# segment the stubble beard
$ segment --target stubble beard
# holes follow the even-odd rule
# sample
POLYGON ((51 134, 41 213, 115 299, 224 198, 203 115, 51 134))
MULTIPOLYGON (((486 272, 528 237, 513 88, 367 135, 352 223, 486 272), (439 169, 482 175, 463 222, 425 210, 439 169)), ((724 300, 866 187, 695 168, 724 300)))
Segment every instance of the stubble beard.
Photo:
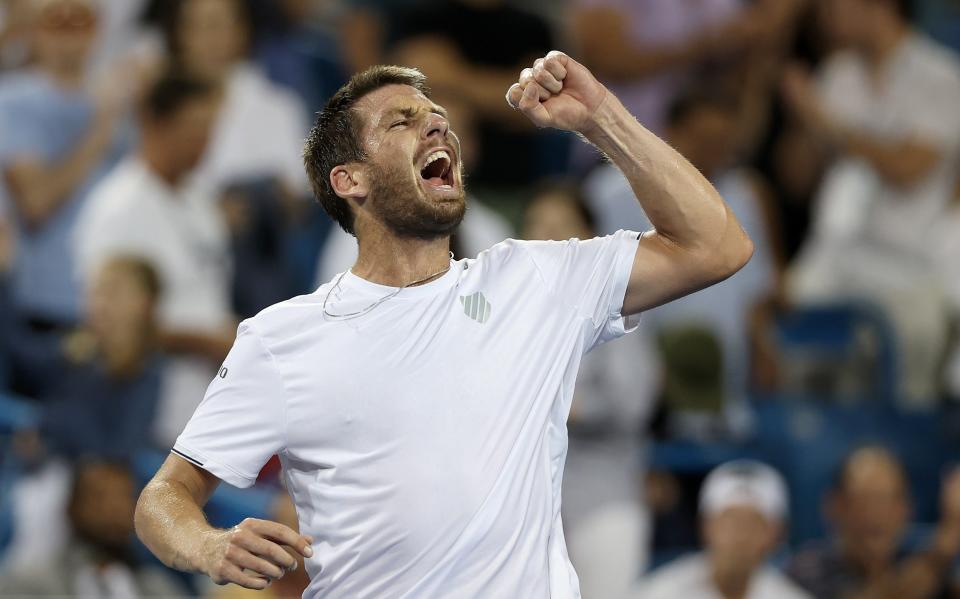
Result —
POLYGON ((402 237, 424 239, 434 239, 451 235, 459 225, 464 217, 466 206, 464 189, 460 186, 458 197, 452 199, 432 200, 426 196, 417 181, 412 180, 408 172, 401 168, 395 168, 371 163, 373 176, 370 196, 373 201, 374 210, 383 223, 396 235, 402 237))

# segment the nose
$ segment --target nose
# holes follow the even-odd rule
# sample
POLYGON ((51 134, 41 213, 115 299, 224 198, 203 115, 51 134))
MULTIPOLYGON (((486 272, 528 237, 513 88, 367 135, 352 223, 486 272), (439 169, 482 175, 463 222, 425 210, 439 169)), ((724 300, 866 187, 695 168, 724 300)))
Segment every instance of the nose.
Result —
POLYGON ((441 115, 434 113, 430 113, 426 118, 423 130, 423 135, 424 139, 429 139, 432 137, 437 136, 441 138, 445 138, 449 129, 449 122, 441 115))

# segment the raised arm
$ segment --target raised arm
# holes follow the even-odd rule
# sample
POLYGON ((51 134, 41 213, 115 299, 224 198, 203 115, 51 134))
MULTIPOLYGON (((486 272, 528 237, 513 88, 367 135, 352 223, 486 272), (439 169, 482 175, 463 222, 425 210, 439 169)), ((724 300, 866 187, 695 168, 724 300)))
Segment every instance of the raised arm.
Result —
POLYGON ((278 523, 248 518, 229 530, 218 529, 208 524, 202 509, 219 484, 219 478, 175 455, 171 454, 140 496, 135 515, 136 530, 139 538, 165 565, 179 570, 205 574, 218 584, 234 583, 249 589, 264 589, 274 580, 298 566, 292 552, 308 557, 312 556, 311 540, 278 523))
POLYGON ((713 187, 687 160, 640 124, 623 106, 584 66, 561 52, 553 51, 522 72, 519 80, 507 91, 507 100, 537 125, 577 132, 604 152, 625 175, 655 230, 642 234, 624 302, 623 314, 634 314, 657 306, 725 279, 741 268, 752 256, 753 246, 732 212, 713 187))

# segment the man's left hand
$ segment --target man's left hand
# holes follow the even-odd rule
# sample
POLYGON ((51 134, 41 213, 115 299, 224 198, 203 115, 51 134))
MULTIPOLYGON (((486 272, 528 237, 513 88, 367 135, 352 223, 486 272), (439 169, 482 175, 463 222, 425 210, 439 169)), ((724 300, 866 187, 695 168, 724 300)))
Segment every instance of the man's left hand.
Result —
POLYGON ((560 51, 551 51, 544 57, 536 60, 532 67, 523 69, 518 81, 509 88, 506 95, 507 102, 525 115, 538 127, 549 127, 586 134, 594 125, 594 116, 609 92, 592 74, 587 68, 560 51))

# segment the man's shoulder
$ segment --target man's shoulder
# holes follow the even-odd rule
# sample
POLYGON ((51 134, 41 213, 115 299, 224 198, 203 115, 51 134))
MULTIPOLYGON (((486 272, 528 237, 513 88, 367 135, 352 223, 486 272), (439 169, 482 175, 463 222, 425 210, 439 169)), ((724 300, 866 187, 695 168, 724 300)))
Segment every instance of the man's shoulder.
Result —
POLYGON ((149 218, 151 194, 149 186, 139 167, 131 160, 125 160, 106 173, 103 178, 92 187, 88 195, 83 211, 82 220, 98 223, 95 230, 90 233, 99 234, 104 232, 103 228, 112 228, 114 224, 121 225, 126 228, 149 218))
POLYGON ((260 337, 264 342, 271 346, 273 342, 285 339, 302 332, 322 326, 327 323, 323 313, 323 299, 331 287, 331 283, 327 283, 311 293, 296 296, 274 304, 265 308, 255 315, 243 321, 240 326, 241 331, 248 330, 260 337))

